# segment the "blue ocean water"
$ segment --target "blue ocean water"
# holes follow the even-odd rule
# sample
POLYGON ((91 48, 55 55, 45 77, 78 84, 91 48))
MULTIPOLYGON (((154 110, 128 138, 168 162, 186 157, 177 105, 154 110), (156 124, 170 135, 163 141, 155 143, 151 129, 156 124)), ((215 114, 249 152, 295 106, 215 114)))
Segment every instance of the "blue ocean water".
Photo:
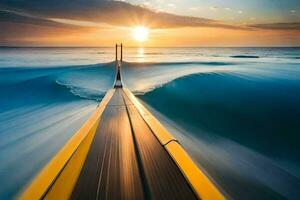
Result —
MULTIPOLYGON (((125 48, 125 62, 122 69, 123 81, 178 139, 194 160, 230 199, 300 199, 300 149, 298 144, 300 131, 300 48, 125 48)), ((24 186, 51 158, 76 131, 92 113, 107 90, 112 87, 114 76, 114 48, 0 48, 0 199, 10 199, 16 196, 24 186)))

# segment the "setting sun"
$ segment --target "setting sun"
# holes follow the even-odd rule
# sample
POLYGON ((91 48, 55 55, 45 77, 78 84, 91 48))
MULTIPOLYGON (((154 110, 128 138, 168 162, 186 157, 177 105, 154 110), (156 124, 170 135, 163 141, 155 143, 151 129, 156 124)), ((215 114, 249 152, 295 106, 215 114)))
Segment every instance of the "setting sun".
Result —
POLYGON ((135 40, 139 42, 143 42, 147 40, 149 35, 149 29, 143 26, 137 26, 139 27, 135 27, 133 30, 133 36, 135 40))

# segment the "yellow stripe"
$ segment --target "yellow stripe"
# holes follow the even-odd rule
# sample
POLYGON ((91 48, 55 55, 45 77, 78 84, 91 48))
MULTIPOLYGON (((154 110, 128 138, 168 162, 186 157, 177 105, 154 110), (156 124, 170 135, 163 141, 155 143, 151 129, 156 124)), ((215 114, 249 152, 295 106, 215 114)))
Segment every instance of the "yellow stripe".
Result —
POLYGON ((151 114, 137 99, 132 93, 131 91, 126 88, 123 88, 123 90, 128 98, 129 98, 132 103, 134 103, 134 104, 139 111, 142 116, 143 114, 143 116, 151 114))
POLYGON ((52 197, 55 199, 62 199, 58 196, 64 197, 69 196, 80 172, 81 168, 86 156, 88 150, 93 138, 101 116, 108 102, 116 90, 109 90, 96 110, 92 115, 87 121, 62 148, 44 168, 40 172, 32 181, 23 191, 18 197, 18 199, 26 200, 30 200, 39 199, 45 195, 50 198, 52 197), (54 198, 51 186, 55 187, 55 189, 58 189, 57 196, 54 198), (60 174, 60 173, 64 167, 65 170, 60 174), (49 189, 49 194, 44 194, 48 191, 49 189), (65 185, 62 189, 61 184, 65 185), (80 164, 79 167, 75 165, 80 164), (61 182, 68 181, 65 183, 61 182), (69 164, 66 166, 67 162, 69 164), (74 170, 72 173, 72 168, 74 170), (67 179, 73 177, 69 180, 67 179))
POLYGON ((171 141, 176 139, 161 125, 161 124, 138 100, 128 89, 124 88, 124 91, 126 95, 132 102, 137 108, 139 112, 151 129, 160 142, 164 146, 183 174, 188 182, 189 182, 191 186, 200 199, 205 200, 223 200, 226 198, 222 194, 203 172, 201 171, 188 155, 185 151, 176 141, 171 141))
POLYGON ((97 129, 99 120, 97 120, 93 127, 89 132, 87 136, 84 140, 80 145, 71 158, 68 163, 45 196, 45 199, 53 200, 64 199, 69 199, 70 196, 76 183, 79 176, 87 155, 89 150, 89 148, 93 140, 96 130, 97 129))
POLYGON ((224 197, 208 178, 195 164, 185 151, 177 142, 171 141, 173 142, 168 143, 165 147, 177 165, 179 167, 186 178, 192 186, 194 190, 202 200, 221 200, 225 199, 224 197))
POLYGON ((172 140, 175 139, 161 124, 157 119, 153 117, 151 113, 141 104, 138 100, 128 89, 124 88, 123 91, 124 91, 126 95, 135 106, 138 110, 156 136, 160 142, 163 145, 172 140))

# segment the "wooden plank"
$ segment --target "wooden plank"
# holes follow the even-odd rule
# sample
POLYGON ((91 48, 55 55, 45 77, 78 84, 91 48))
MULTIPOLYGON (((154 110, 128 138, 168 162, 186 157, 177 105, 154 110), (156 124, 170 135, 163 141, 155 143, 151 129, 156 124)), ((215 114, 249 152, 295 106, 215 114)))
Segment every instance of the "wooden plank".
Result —
POLYGON ((116 106, 116 104, 121 104, 121 102, 118 98, 123 98, 119 94, 117 89, 115 94, 112 99, 113 103, 109 102, 109 105, 104 112, 95 136, 85 163, 72 195, 71 199, 136 199, 140 200, 144 199, 144 195, 140 178, 135 152, 130 124, 125 106, 116 106))
POLYGON ((109 106, 124 106, 125 104, 122 97, 122 89, 116 89, 116 90, 110 101, 108 103, 109 106))
POLYGON ((134 139, 137 144, 140 160, 141 158, 143 169, 148 187, 149 187, 150 195, 152 199, 197 199, 193 191, 190 187, 188 183, 185 179, 183 175, 167 152, 154 135, 140 115, 135 107, 136 106, 128 105, 127 108, 129 112, 130 119, 134 133, 134 139))

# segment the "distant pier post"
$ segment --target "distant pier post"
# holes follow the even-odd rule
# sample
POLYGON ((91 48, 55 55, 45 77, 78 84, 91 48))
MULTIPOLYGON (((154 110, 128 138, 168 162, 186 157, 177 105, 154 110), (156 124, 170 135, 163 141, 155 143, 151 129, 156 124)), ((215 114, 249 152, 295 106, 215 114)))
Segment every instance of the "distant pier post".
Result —
POLYGON ((115 48, 115 59, 117 62, 118 58, 118 45, 116 43, 115 48))
POLYGON ((123 46, 121 42, 121 56, 120 61, 122 61, 123 53, 123 46))

